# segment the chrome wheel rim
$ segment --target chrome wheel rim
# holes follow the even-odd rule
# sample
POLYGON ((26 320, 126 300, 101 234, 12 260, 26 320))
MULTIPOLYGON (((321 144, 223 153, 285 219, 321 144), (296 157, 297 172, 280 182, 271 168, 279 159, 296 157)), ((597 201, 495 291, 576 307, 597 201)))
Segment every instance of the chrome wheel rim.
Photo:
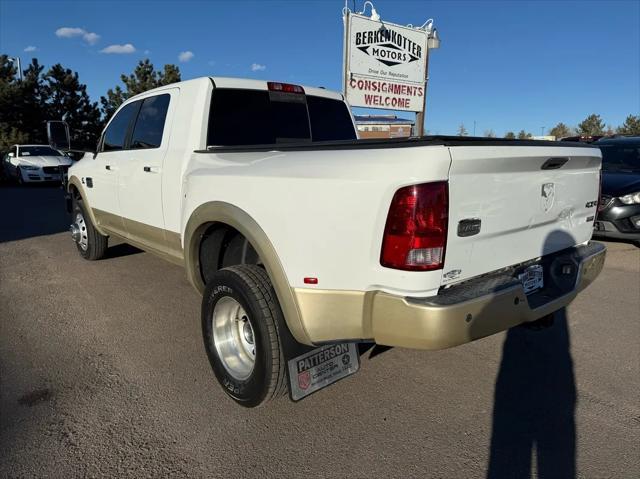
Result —
POLYGON ((213 340, 218 356, 227 372, 237 380, 246 380, 251 374, 255 364, 255 355, 256 351, 254 331, 248 316, 244 309, 239 302, 228 296, 223 296, 215 305, 212 316, 212 322, 213 340))
POLYGON ((84 251, 86 251, 88 247, 88 241, 87 226, 84 218, 81 212, 77 212, 75 219, 75 224, 79 233, 77 237, 76 242, 80 248, 84 251))

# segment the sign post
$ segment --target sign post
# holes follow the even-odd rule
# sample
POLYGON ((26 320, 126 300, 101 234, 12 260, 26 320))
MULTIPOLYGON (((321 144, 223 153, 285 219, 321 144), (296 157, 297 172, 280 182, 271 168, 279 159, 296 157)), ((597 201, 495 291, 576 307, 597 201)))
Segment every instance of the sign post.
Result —
POLYGON ((415 112, 417 116, 417 131, 420 136, 423 130, 429 48, 435 29, 429 28, 406 26, 381 21, 375 10, 370 19, 361 13, 354 13, 345 8, 343 17, 345 31, 343 57, 343 91, 346 98, 352 106, 378 109, 385 109, 415 112))
POLYGON ((423 100, 422 110, 416 113, 416 136, 424 136, 424 130, 426 107, 426 95, 428 84, 429 79, 428 75, 429 57, 429 53, 427 48, 427 55, 425 63, 425 79, 424 88, 425 92, 423 100))

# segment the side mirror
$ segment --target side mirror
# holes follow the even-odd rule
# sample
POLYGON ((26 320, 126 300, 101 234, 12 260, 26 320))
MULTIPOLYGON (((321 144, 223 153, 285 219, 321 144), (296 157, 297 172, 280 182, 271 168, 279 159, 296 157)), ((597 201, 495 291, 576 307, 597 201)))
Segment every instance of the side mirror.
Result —
POLYGON ((47 121, 47 134, 49 146, 55 149, 66 151, 70 150, 70 136, 68 124, 63 121, 47 121))
POLYGON ((9 152, 8 155, 8 157, 12 158, 16 156, 15 155, 13 152, 9 152))

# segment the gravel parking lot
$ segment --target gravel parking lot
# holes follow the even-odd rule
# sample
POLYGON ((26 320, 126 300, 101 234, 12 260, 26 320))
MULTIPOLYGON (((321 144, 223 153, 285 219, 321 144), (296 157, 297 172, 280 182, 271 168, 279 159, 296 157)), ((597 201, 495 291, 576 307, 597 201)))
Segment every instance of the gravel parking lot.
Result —
POLYGON ((347 477, 522 478, 531 477, 640 478, 640 249, 627 243, 607 243, 609 251, 604 272, 567 310, 559 313, 552 328, 537 332, 519 328, 459 348, 434 352, 371 349, 363 354, 361 372, 295 405, 284 399, 257 410, 244 410, 227 398, 216 383, 204 353, 199 322, 200 298, 188 283, 183 270, 127 245, 113 245, 107 259, 90 263, 79 257, 68 233, 61 191, 52 187, 15 188, 0 186, 0 477, 347 477))

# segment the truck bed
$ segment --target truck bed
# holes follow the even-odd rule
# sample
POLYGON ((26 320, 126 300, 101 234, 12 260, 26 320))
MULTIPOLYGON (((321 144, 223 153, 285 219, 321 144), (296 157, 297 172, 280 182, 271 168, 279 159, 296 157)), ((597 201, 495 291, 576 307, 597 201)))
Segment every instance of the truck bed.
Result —
POLYGON ((229 152, 291 151, 351 150, 356 149, 373 149, 406 148, 426 146, 538 146, 595 148, 586 143, 539 140, 525 140, 479 137, 441 136, 424 136, 419 137, 388 139, 370 139, 315 142, 299 142, 257 145, 211 146, 203 150, 195 150, 196 153, 229 152))

